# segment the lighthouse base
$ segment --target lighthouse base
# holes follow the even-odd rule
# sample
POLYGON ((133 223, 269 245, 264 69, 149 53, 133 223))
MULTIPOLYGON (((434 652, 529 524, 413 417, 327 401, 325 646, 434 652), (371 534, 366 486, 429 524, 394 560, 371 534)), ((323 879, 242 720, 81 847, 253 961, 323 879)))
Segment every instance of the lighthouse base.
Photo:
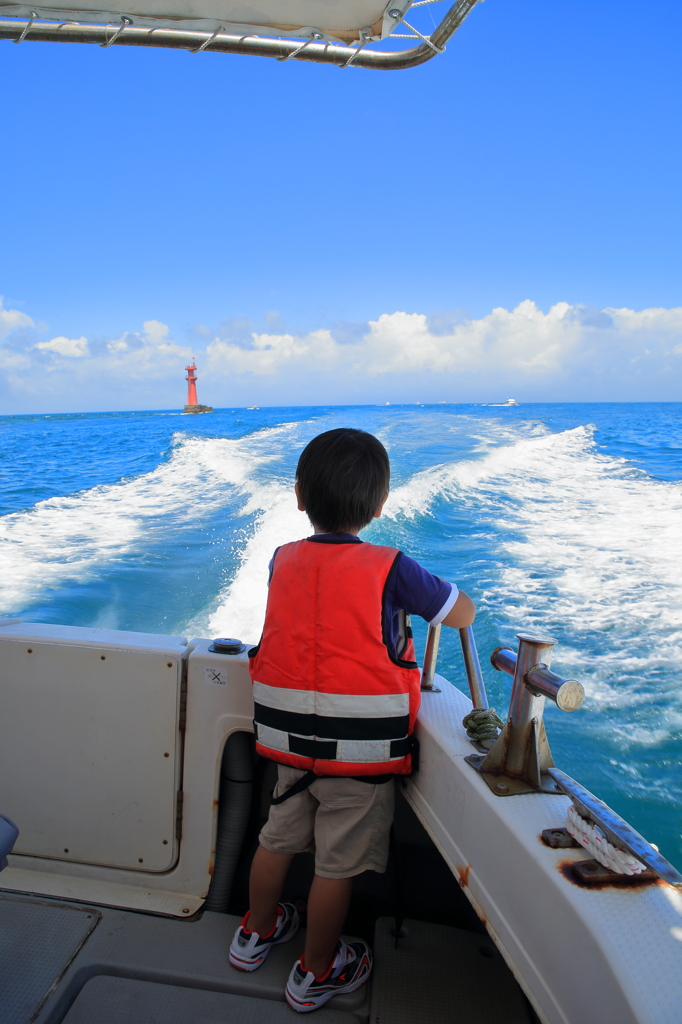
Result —
POLYGON ((184 405, 184 413, 188 414, 209 413, 213 411, 213 408, 208 406, 202 405, 184 405))

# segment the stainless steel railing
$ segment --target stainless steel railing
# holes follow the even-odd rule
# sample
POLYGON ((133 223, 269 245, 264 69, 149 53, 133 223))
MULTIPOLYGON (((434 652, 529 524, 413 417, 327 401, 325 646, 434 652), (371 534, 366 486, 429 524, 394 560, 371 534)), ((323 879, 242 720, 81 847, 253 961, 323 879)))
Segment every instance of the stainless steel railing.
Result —
POLYGON ((430 625, 428 627, 424 658, 422 670, 421 687, 421 691, 426 691, 441 692, 438 688, 433 685, 437 661, 441 631, 441 625, 434 626, 430 625))
POLYGON ((467 759, 482 775, 492 791, 499 797, 537 791, 557 792, 557 785, 548 772, 554 765, 543 721, 545 699, 551 699, 562 710, 569 712, 579 709, 584 699, 584 689, 577 680, 565 679, 550 670, 549 665, 553 648, 557 642, 553 637, 534 634, 518 633, 518 653, 505 646, 492 651, 491 662, 494 668, 514 676, 507 722, 487 755, 471 755, 467 759))
MULTIPOLYGON (((459 634, 465 669, 474 708, 487 709, 489 706, 477 651, 472 627, 468 626, 459 630, 459 634)), ((433 685, 439 648, 441 632, 441 625, 434 626, 429 625, 427 635, 423 666, 421 687, 422 691, 441 692, 433 685)))
MULTIPOLYGON (((583 705, 585 690, 578 681, 564 678, 551 671, 548 664, 556 640, 552 637, 520 633, 518 653, 506 646, 499 647, 490 655, 493 668, 513 676, 508 721, 487 755, 470 755, 466 759, 483 777, 491 790, 499 796, 541 791, 568 796, 579 814, 587 821, 596 824, 615 848, 624 850, 669 884, 682 890, 682 874, 661 855, 659 851, 602 801, 554 765, 542 721, 545 700, 550 699, 562 710, 571 712, 583 705)), ((474 708, 489 708, 472 627, 459 630, 464 663, 474 708)), ((439 692, 433 685, 441 627, 429 626, 422 678, 422 689, 439 692)))
POLYGON ((489 704, 477 651, 472 626, 459 629, 459 635, 463 658, 473 706, 476 709, 489 709, 489 704))
MULTIPOLYGON (((220 30, 193 31, 162 26, 154 28, 134 24, 131 18, 123 18, 120 25, 86 24, 28 19, 0 19, 0 38, 20 42, 59 42, 96 44, 102 46, 126 46, 182 49, 195 53, 205 51, 248 55, 320 63, 343 67, 349 66, 383 70, 400 70, 418 66, 442 52, 445 45, 480 0, 456 0, 434 31, 417 46, 404 50, 384 52, 370 49, 363 43, 361 48, 332 43, 319 39, 322 33, 315 33, 307 40, 267 38, 267 28, 263 28, 263 35, 239 33, 220 30)), ((390 12, 398 25, 402 19, 403 9, 390 12)))

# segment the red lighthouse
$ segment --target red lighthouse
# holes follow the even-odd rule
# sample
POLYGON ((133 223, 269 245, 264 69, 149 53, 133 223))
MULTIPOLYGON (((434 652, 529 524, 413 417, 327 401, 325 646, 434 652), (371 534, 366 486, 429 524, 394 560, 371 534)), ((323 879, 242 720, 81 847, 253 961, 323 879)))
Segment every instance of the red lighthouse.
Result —
POLYGON ((196 368, 195 360, 193 356, 192 362, 186 369, 188 376, 185 378, 188 384, 187 403, 184 408, 185 413, 196 413, 213 412, 212 407, 210 407, 198 404, 197 399, 196 384, 197 378, 195 374, 196 368))
POLYGON ((191 365, 186 367, 188 374, 186 378, 188 385, 187 407, 193 407, 197 406, 196 379, 197 379, 195 375, 196 367, 194 357, 191 365))

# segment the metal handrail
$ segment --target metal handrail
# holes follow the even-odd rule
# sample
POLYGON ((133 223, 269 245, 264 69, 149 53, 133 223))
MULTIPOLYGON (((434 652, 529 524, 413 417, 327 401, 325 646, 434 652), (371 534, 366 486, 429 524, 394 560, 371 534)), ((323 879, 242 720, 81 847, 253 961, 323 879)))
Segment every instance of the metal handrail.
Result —
MULTIPOLYGON (((458 630, 460 639, 464 664, 472 701, 473 709, 488 709, 489 705, 477 651, 472 626, 467 626, 458 630)), ((429 625, 427 635, 422 673, 421 690, 439 692, 433 685, 442 627, 440 623, 435 626, 429 625)))
POLYGON ((151 28, 130 24, 121 29, 115 39, 111 39, 111 25, 104 25, 40 21, 33 19, 0 19, 0 39, 31 42, 56 42, 180 49, 195 51, 230 53, 283 59, 291 57, 295 60, 342 66, 349 64, 349 55, 356 54, 350 66, 381 70, 401 70, 417 66, 433 58, 445 45, 480 0, 456 0, 427 41, 407 50, 384 52, 363 48, 360 53, 357 48, 324 42, 311 42, 302 49, 301 40, 276 39, 252 35, 239 35, 221 31, 216 36, 213 30, 194 31, 161 27, 151 28))
POLYGON ((490 789, 498 796, 509 796, 532 792, 557 792, 557 786, 547 770, 554 766, 543 720, 545 698, 551 699, 564 711, 574 711, 582 705, 585 693, 579 681, 561 678, 549 669, 552 650, 557 641, 552 636, 518 633, 519 645, 518 653, 505 646, 496 648, 491 657, 493 667, 514 676, 507 722, 486 756, 469 755, 466 759, 484 778, 490 789))
POLYGON ((440 690, 433 685, 440 641, 441 629, 441 624, 434 626, 429 624, 427 633, 427 637, 421 679, 421 691, 427 691, 440 692, 440 690))
POLYGON ((682 874, 661 855, 657 850, 623 819, 603 802, 561 770, 551 767, 547 771, 563 793, 569 797, 580 815, 598 825, 613 846, 624 849, 664 880, 677 888, 682 888, 682 874))
POLYGON ((474 709, 488 709, 489 705, 477 651, 472 626, 459 629, 461 648, 473 706, 474 709))
MULTIPOLYGON (((583 703, 585 696, 584 688, 577 680, 564 678, 554 673, 543 663, 534 664, 524 673, 517 677, 518 656, 511 648, 499 647, 491 654, 491 663, 494 668, 512 675, 515 679, 515 686, 519 688, 524 685, 533 696, 550 698, 561 710, 570 712, 578 709, 583 703)), ((513 693, 512 698, 512 706, 519 702, 513 693)), ((527 634, 517 634, 523 643, 527 634)), ((551 638, 547 638, 548 645, 557 642, 551 638)))

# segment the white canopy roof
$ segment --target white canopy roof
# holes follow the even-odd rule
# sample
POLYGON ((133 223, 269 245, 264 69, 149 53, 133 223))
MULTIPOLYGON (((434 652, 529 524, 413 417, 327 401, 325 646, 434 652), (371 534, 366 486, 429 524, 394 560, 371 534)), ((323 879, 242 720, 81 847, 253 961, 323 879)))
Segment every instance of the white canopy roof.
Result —
MULTIPOLYGON (((85 7, 82 0, 56 0, 53 6, 10 3, 0 0, 0 17, 30 18, 34 11, 39 19, 105 24, 120 24, 122 16, 127 16, 134 25, 213 31, 222 27, 226 32, 242 33, 261 32, 267 35, 309 37, 315 29, 322 38, 349 42, 359 38, 361 31, 374 38, 384 38, 395 26, 395 20, 384 16, 387 11, 386 0, 105 0, 106 6, 85 7)), ((406 12, 411 3, 394 3, 389 6, 406 12)))

